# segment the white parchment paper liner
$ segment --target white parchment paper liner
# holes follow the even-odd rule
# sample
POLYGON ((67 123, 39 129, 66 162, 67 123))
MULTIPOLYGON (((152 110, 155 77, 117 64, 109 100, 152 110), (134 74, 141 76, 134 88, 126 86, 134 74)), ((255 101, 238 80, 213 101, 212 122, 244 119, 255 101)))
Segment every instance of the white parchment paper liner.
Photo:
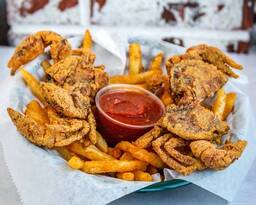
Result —
MULTIPOLYGON (((33 97, 22 81, 20 75, 19 74, 5 82, 6 87, 1 108, 1 126, 0 131, 2 136, 1 139, 3 146, 5 160, 18 191, 24 204, 82 204, 105 204, 114 200, 151 184, 144 182, 128 182, 104 176, 91 175, 78 171, 70 169, 66 164, 67 163, 53 151, 40 148, 30 143, 18 133, 6 114, 6 107, 10 106, 21 111, 29 100, 33 97)), ((237 138, 248 140, 248 145, 240 159, 232 164, 229 168, 221 171, 209 171, 197 172, 187 177, 183 177, 168 169, 164 170, 167 180, 174 178, 182 178, 195 184, 227 200, 232 200, 253 161, 255 154, 256 141, 254 129, 255 125, 249 102, 248 97, 241 93, 234 83, 236 81, 232 81, 225 86, 226 91, 233 91, 237 93, 238 97, 233 114, 228 118, 232 133, 237 138)), ((112 74, 123 73, 126 59, 126 55, 127 41, 116 35, 110 35, 104 31, 92 35, 96 45, 94 49, 97 55, 97 59, 96 63, 106 65, 106 71, 112 74)), ((175 54, 182 53, 185 49, 165 43, 141 38, 129 40, 132 41, 138 41, 143 44, 143 54, 146 60, 160 50, 164 51, 167 56, 175 54)), ((43 73, 38 69, 40 60, 45 57, 41 56, 39 60, 34 61, 25 67, 38 76, 43 73)), ((81 41, 80 37, 71 39, 72 44, 77 46, 81 41)), ((246 76, 242 76, 241 80, 235 83, 246 83, 246 76)))

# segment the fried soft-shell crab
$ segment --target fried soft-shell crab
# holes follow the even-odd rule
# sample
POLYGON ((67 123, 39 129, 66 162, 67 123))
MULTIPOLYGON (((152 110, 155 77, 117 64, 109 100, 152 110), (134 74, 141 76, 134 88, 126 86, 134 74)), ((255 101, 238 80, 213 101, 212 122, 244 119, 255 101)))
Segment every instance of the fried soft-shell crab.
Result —
POLYGON ((201 170, 206 168, 217 169, 222 169, 230 165, 234 160, 239 158, 246 146, 247 142, 244 140, 239 140, 234 143, 230 141, 223 146, 218 147, 211 142, 217 137, 221 137, 228 133, 229 127, 226 122, 221 120, 211 111, 198 104, 180 105, 171 104, 167 108, 165 114, 154 129, 139 139, 137 143, 143 139, 148 138, 150 142, 146 143, 149 144, 151 143, 154 150, 167 165, 172 169, 183 175, 187 175, 197 170, 201 170), (158 135, 150 138, 146 137, 155 130, 160 130, 156 134, 158 135))
POLYGON ((108 84, 108 76, 104 69, 103 65, 95 67, 93 65, 95 57, 93 54, 88 53, 87 55, 77 56, 69 56, 55 64, 44 69, 46 74, 48 74, 55 84, 63 88, 72 92, 79 91, 83 96, 88 96, 92 99, 94 98, 98 90, 108 84))
POLYGON ((209 110, 198 104, 196 105, 188 105, 178 106, 172 103, 166 110, 165 114, 161 121, 161 127, 166 128, 170 132, 186 140, 200 140, 198 139, 212 140, 216 137, 220 135, 222 136, 228 132, 229 128, 226 122, 222 121, 209 110))
POLYGON ((12 74, 21 66, 31 61, 44 52, 45 48, 50 46, 50 53, 54 63, 43 68, 48 77, 46 82, 41 82, 41 94, 43 98, 45 106, 51 106, 57 112, 58 116, 62 116, 58 123, 53 123, 42 125, 38 123, 28 115, 24 115, 11 109, 7 109, 12 120, 20 132, 28 139, 34 143, 41 146, 45 146, 50 148, 56 146, 64 146, 83 138, 89 132, 90 135, 95 126, 95 120, 90 120, 94 118, 91 114, 91 105, 98 90, 108 83, 108 75, 104 70, 104 66, 100 66, 96 67, 93 65, 95 60, 95 55, 89 51, 84 52, 80 55, 72 55, 72 50, 68 41, 55 32, 45 31, 41 31, 29 36, 22 41, 17 47, 8 64, 12 74))
POLYGON ((159 156, 163 161, 165 163, 172 169, 173 169, 177 172, 183 175, 188 175, 197 170, 201 170, 205 168, 204 164, 199 160, 193 157, 186 154, 186 155, 175 149, 178 148, 186 148, 186 147, 189 143, 182 139, 174 136, 173 134, 169 133, 161 136, 152 142, 152 146, 154 150, 159 156))
POLYGON ((44 146, 49 148, 68 145, 75 141, 82 139, 90 130, 89 123, 84 120, 64 118, 60 119, 61 123, 57 122, 54 122, 50 124, 45 124, 43 125, 37 122, 29 116, 20 113, 10 108, 8 108, 9 115, 20 133, 33 143, 40 146, 44 146))
POLYGON ((206 140, 185 141, 185 140, 174 135, 170 133, 161 136, 152 142, 152 146, 155 151, 160 157, 170 168, 183 175, 188 175, 197 170, 202 170, 206 168, 209 168, 217 170, 223 169, 229 166, 232 162, 240 157, 247 144, 246 140, 238 140, 237 142, 233 143, 229 141, 224 146, 218 147, 210 142, 206 140), (183 149, 187 153, 183 154, 180 148, 184 148, 183 149))
POLYGON ((233 143, 228 141, 227 143, 222 146, 222 147, 218 148, 213 144, 208 141, 202 140, 197 140, 199 141, 194 141, 190 143, 190 147, 192 152, 195 157, 199 159, 204 163, 206 167, 219 170, 219 169, 223 169, 231 164, 234 160, 239 158, 241 155, 247 144, 248 143, 244 140, 238 140, 237 142, 233 143))
POLYGON ((9 61, 8 66, 11 70, 11 74, 15 74, 16 70, 21 66, 31 61, 40 55, 44 53, 46 47, 50 46, 50 50, 51 56, 54 61, 54 62, 58 62, 59 60, 63 59, 71 54, 71 46, 68 41, 58 34, 54 32, 50 31, 40 31, 36 33, 25 38, 16 48, 13 55, 9 61))
POLYGON ((195 46, 188 49, 185 54, 171 57, 168 61, 166 65, 170 81, 170 87, 173 98, 177 104, 185 104, 198 103, 202 102, 205 98, 213 96, 215 92, 225 85, 228 80, 228 76, 236 78, 239 76, 233 72, 231 68, 241 69, 242 67, 230 58, 223 53, 217 48, 210 46, 204 45, 195 46))

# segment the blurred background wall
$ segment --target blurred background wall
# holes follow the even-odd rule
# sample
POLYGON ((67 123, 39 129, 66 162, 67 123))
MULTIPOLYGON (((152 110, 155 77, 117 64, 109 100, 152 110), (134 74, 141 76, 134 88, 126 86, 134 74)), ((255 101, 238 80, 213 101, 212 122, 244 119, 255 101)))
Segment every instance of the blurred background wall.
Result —
POLYGON ((137 36, 141 35, 152 38, 159 38, 172 43, 183 46, 189 46, 199 43, 207 43, 215 45, 229 52, 246 53, 252 50, 256 37, 254 30, 255 18, 255 0, 138 0, 134 1, 126 0, 5 0, 0 0, 1 4, 1 29, 0 44, 7 44, 7 32, 8 28, 7 23, 10 25, 8 34, 9 44, 14 45, 22 38, 26 35, 35 31, 43 29, 50 29, 55 30, 68 37, 69 36, 82 34, 85 27, 91 27, 92 29, 103 28, 112 32, 123 34, 129 36, 137 36))

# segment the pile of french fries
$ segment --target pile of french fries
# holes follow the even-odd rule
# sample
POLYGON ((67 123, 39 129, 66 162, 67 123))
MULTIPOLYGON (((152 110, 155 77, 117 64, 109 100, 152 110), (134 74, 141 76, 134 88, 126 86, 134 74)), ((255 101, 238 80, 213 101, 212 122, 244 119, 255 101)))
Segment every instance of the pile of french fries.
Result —
POLYGON ((110 79, 110 83, 114 84, 118 83, 129 84, 137 85, 138 86, 149 90, 152 91, 150 88, 152 83, 152 79, 156 79, 155 80, 160 82, 163 90, 159 97, 165 105, 172 103, 172 100, 169 89, 169 82, 167 76, 163 74, 162 64, 164 60, 164 54, 161 52, 159 53, 154 57, 152 59, 147 70, 145 70, 143 65, 142 62, 142 53, 140 44, 136 43, 133 43, 129 45, 129 49, 128 53, 129 57, 128 68, 128 75, 119 75, 111 76, 110 79))
POLYGON ((164 164, 158 156, 154 153, 142 148, 137 147, 129 142, 124 141, 119 143, 113 148, 108 147, 108 151, 104 152, 100 150, 95 146, 91 145, 87 146, 83 146, 80 142, 76 142, 66 147, 64 151, 62 151, 63 154, 68 161, 69 166, 74 169, 78 169, 87 173, 94 174, 107 174, 111 176, 114 176, 120 179, 131 181, 135 180, 138 181, 152 181, 153 179, 152 175, 158 173, 158 169, 164 169, 164 164), (69 152, 68 159, 66 152, 69 152))

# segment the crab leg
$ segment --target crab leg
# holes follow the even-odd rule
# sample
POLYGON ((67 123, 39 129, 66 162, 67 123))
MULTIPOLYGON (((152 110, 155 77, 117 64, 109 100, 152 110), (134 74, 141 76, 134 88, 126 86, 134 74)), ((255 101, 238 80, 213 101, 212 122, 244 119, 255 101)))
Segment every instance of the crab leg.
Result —
POLYGON ((71 54, 71 47, 68 41, 60 36, 60 35, 54 32, 48 31, 41 31, 34 34, 30 35, 23 40, 17 47, 14 52, 14 53, 8 63, 8 66, 11 70, 11 74, 15 74, 16 70, 21 66, 31 61, 37 57, 41 54, 43 54, 46 47, 50 46, 50 51, 52 59, 56 62, 66 57, 71 54))
POLYGON ((168 155, 162 148, 163 145, 168 141, 171 136, 168 134, 166 134, 158 138, 154 141, 152 143, 153 148, 158 155, 159 155, 163 162, 165 162, 169 167, 173 169, 179 173, 183 175, 188 175, 192 173, 194 171, 198 170, 198 164, 196 163, 192 165, 186 167, 181 164, 168 155))
POLYGON ((30 117, 28 115, 24 115, 10 108, 7 109, 10 117, 14 123, 20 133, 26 138, 33 143, 40 146, 44 146, 50 148, 57 146, 65 146, 70 144, 75 141, 82 139, 89 131, 89 124, 85 121, 73 119, 67 119, 64 124, 58 125, 60 124, 48 124, 42 125, 38 123, 30 117))
POLYGON ((245 149, 247 142, 243 140, 239 140, 235 143, 229 143, 225 145, 221 148, 216 148, 216 146, 208 141, 203 140, 200 140, 192 142, 191 141, 190 145, 193 155, 198 158, 208 167, 214 169, 222 169, 230 165, 234 160, 239 158, 244 149, 245 149))
POLYGON ((196 159, 190 156, 182 154, 174 148, 187 146, 188 142, 180 138, 170 138, 164 145, 165 150, 167 151, 169 155, 177 160, 181 163, 187 166, 192 165, 196 162, 196 159))

